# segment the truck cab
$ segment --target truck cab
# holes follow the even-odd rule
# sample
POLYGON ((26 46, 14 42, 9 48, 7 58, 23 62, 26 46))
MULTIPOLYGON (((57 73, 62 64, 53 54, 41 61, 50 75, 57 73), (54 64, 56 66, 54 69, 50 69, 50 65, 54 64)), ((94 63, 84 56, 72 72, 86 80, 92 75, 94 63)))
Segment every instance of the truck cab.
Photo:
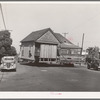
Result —
POLYGON ((81 57, 80 53, 78 53, 77 49, 61 49, 60 52, 60 64, 63 65, 65 64, 74 66, 74 64, 81 64, 82 56, 81 57))

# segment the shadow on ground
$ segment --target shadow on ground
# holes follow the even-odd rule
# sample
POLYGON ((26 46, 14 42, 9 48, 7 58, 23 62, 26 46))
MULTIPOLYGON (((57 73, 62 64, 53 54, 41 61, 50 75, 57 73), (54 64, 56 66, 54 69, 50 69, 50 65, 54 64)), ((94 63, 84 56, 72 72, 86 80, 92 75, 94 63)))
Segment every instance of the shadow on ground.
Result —
POLYGON ((99 70, 96 70, 92 68, 91 68, 87 70, 96 71, 100 71, 100 68, 97 69, 99 70))
POLYGON ((14 70, 6 70, 2 69, 4 70, 0 70, 2 72, 17 72, 14 70))
POLYGON ((21 63, 19 64, 29 66, 33 66, 37 67, 35 66, 40 67, 74 67, 74 65, 69 64, 65 65, 53 64, 41 63, 21 63))

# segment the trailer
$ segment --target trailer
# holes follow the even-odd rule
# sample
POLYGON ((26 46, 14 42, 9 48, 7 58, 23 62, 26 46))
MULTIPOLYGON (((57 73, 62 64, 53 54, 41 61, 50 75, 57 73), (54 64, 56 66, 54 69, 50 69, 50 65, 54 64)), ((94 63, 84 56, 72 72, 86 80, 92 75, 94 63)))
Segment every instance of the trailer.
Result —
POLYGON ((61 65, 70 65, 74 66, 76 64, 80 64, 80 66, 82 62, 81 49, 81 48, 73 44, 64 43, 60 45, 60 50, 59 48, 60 55, 59 59, 61 60, 59 60, 61 65))
POLYGON ((100 55, 99 51, 99 47, 90 47, 88 49, 87 48, 88 54, 86 58, 87 69, 89 69, 93 68, 94 70, 98 70, 100 67, 100 57, 99 53, 100 55))

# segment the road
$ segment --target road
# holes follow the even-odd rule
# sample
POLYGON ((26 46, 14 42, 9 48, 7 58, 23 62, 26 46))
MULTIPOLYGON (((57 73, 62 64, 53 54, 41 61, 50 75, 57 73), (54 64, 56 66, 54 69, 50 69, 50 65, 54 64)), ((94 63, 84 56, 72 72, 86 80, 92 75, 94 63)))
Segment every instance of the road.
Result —
POLYGON ((24 64, 21 65, 17 63, 17 72, 8 71, 4 72, 0 72, 0 79, 2 78, 2 80, 0 82, 0 91, 61 91, 65 92, 69 91, 73 92, 74 91, 92 91, 97 92, 95 91, 100 91, 100 70, 98 71, 96 71, 92 69, 90 70, 88 69, 84 66, 67 67, 55 66, 50 66, 40 65, 40 66, 24 64), (2 74, 3 75, 3 79, 2 76, 2 74))

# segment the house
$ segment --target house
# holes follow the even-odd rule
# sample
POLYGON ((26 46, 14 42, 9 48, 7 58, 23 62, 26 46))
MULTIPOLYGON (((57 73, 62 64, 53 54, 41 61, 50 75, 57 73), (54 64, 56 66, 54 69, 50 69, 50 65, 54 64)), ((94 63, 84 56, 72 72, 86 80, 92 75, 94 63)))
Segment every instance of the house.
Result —
POLYGON ((39 62, 50 61, 48 62, 52 61, 56 61, 58 57, 58 48, 62 46, 64 42, 65 43, 73 45, 72 43, 60 34, 59 33, 55 33, 49 28, 45 28, 47 29, 44 29, 37 31, 31 33, 21 41, 20 52, 20 58, 22 58, 24 60, 29 60, 39 62))

